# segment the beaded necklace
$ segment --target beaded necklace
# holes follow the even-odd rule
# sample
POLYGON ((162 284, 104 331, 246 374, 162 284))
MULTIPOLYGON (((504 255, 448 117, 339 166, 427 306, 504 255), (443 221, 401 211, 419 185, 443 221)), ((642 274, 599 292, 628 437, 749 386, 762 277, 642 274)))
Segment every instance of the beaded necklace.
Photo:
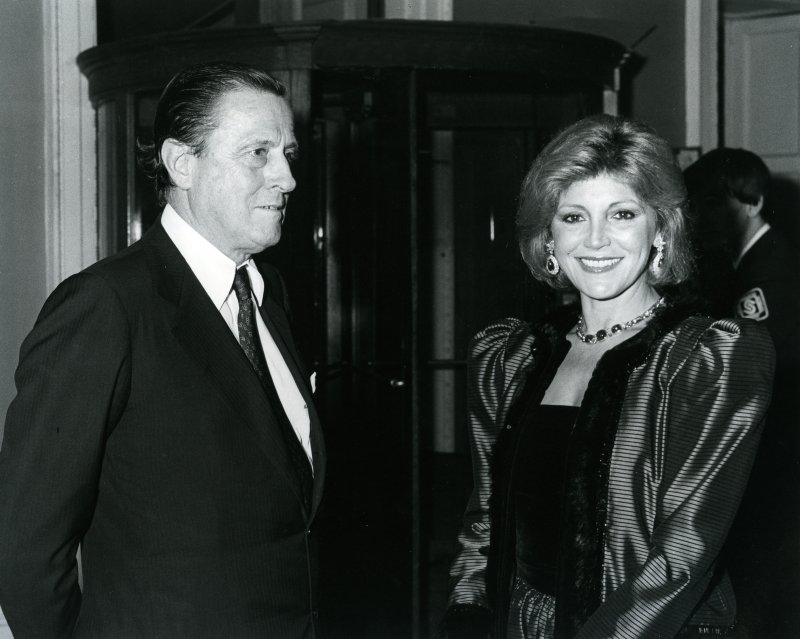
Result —
POLYGON ((579 316, 575 333, 580 341, 587 344, 593 344, 598 343, 622 331, 626 330, 643 321, 651 317, 664 303, 664 297, 660 297, 657 301, 641 314, 623 323, 614 324, 610 328, 598 330, 595 334, 585 334, 583 330, 584 324, 584 319, 582 315, 579 316))

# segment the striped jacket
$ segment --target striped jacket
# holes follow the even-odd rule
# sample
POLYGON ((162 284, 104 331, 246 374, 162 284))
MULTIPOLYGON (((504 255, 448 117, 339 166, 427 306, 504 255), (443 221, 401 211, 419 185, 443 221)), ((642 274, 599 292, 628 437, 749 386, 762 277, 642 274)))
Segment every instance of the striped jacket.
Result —
MULTIPOLYGON (((718 567, 718 559, 742 495, 755 454, 771 392, 775 350, 764 327, 746 320, 710 320, 671 305, 652 320, 645 329, 604 354, 586 390, 569 444, 561 521, 556 614, 556 637, 600 638, 669 637, 698 626, 701 633, 715 634, 735 624, 735 601, 728 575, 718 567)), ((505 497, 518 428, 505 425, 505 417, 529 375, 540 399, 570 347, 564 335, 576 323, 576 312, 565 308, 549 322, 537 327, 510 318, 478 332, 471 345, 469 372, 469 424, 475 486, 465 514, 450 575, 450 605, 471 604, 494 610, 497 637, 503 637, 509 592, 514 573, 514 522, 505 497)))

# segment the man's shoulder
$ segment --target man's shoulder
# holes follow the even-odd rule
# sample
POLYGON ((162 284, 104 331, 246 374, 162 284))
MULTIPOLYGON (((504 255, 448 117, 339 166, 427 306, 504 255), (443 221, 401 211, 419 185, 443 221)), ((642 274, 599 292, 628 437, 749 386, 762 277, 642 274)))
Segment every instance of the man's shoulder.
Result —
POLYGON ((741 268, 749 270, 774 271, 776 275, 784 274, 784 269, 798 265, 798 250, 786 239, 782 233, 774 228, 770 228, 753 246, 742 259, 741 268))
POLYGON ((122 295, 126 294, 136 296, 154 287, 154 278, 158 270, 159 259, 153 245, 151 236, 149 234, 119 252, 104 258, 87 267, 78 276, 94 276, 102 279, 109 286, 122 295))
POLYGON ((768 231, 753 247, 745 257, 737 270, 737 296, 734 302, 736 317, 761 321, 768 320, 770 324, 789 322, 791 326, 795 326, 797 313, 800 308, 800 290, 795 283, 800 272, 800 262, 797 250, 774 228, 768 231))
POLYGON ((797 249, 790 244, 781 234, 771 229, 747 252, 736 270, 739 297, 745 292, 755 288, 774 288, 773 294, 777 293, 783 296, 796 296, 796 279, 800 270, 800 257, 797 249))

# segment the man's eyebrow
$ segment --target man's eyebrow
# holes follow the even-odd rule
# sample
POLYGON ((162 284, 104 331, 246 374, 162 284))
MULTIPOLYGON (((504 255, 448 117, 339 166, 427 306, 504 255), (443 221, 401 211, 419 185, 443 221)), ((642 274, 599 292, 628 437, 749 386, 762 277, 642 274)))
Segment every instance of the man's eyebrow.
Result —
MULTIPOLYGON (((274 148, 278 146, 278 144, 276 140, 272 138, 256 138, 252 139, 246 140, 240 145, 240 149, 244 149, 263 146, 269 148, 274 148)), ((299 150, 299 145, 297 141, 291 141, 284 146, 287 151, 298 152, 299 150)))
POLYGON ((273 147, 277 145, 274 139, 270 138, 265 138, 260 137, 256 138, 245 139, 241 145, 241 148, 251 147, 256 146, 260 146, 273 147))

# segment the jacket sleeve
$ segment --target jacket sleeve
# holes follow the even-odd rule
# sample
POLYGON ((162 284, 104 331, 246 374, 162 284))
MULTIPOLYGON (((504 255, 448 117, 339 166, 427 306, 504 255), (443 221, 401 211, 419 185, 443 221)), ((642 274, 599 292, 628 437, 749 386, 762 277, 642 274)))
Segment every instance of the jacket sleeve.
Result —
POLYGON ((708 588, 718 558, 742 496, 756 452, 771 391, 775 352, 766 330, 752 322, 723 320, 713 323, 687 351, 686 357, 672 355, 659 373, 658 414, 664 423, 653 425, 655 431, 666 434, 653 455, 662 456, 654 465, 660 475, 656 492, 655 521, 651 522, 650 550, 645 562, 611 593, 577 633, 581 639, 665 637, 674 637, 689 618, 708 588))
POLYGON ((490 472, 493 446, 496 439, 498 427, 497 420, 503 394, 508 389, 508 381, 518 367, 514 362, 509 363, 509 343, 523 323, 518 320, 506 319, 477 333, 471 342, 468 363, 468 432, 472 463, 473 488, 457 539, 457 552, 451 567, 449 584, 451 609, 462 610, 465 605, 477 606, 489 610, 491 606, 487 596, 485 578, 490 539, 489 500, 491 489, 491 477, 490 472))
POLYGON ((129 378, 128 323, 115 292, 99 276, 83 273, 68 279, 55 290, 45 304, 34 327, 22 345, 15 379, 18 393, 8 409, 0 458, 0 604, 15 637, 71 637, 81 601, 75 552, 92 518, 106 435, 124 406, 129 378))

